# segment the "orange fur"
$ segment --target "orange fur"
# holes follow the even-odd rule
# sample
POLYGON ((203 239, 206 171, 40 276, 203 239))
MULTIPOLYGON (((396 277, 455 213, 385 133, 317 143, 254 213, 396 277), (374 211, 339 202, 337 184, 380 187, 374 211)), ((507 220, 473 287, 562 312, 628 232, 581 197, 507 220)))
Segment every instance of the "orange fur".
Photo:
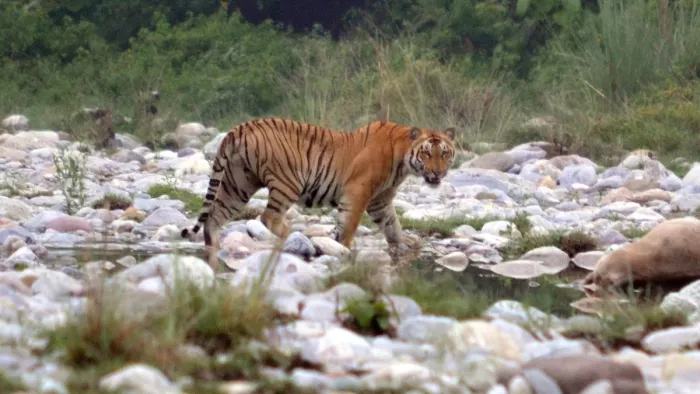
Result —
POLYGON ((393 200, 399 186, 409 174, 422 176, 429 185, 438 186, 454 159, 454 128, 441 131, 421 129, 384 121, 376 121, 349 133, 284 119, 271 118, 250 121, 231 129, 222 142, 215 158, 204 207, 196 225, 191 230, 183 229, 181 237, 188 237, 203 228, 210 264, 216 264, 215 252, 219 247, 218 234, 222 225, 242 211, 251 196, 261 188, 267 187, 269 191, 268 204, 260 219, 270 231, 282 239, 289 235, 289 227, 284 217, 285 213, 295 202, 310 207, 329 205, 339 208, 339 218, 336 239, 349 248, 364 211, 378 224, 390 244, 398 244, 403 240, 402 229, 396 217, 393 200))

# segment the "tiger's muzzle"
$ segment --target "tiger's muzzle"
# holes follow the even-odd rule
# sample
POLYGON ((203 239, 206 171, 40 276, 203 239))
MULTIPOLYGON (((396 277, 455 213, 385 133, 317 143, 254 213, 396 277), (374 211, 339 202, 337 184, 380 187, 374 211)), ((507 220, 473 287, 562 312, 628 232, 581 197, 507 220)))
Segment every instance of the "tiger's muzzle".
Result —
POLYGON ((442 172, 443 171, 431 171, 423 174, 424 181, 429 185, 433 187, 438 187, 441 183, 442 178, 444 178, 447 173, 446 171, 442 172))

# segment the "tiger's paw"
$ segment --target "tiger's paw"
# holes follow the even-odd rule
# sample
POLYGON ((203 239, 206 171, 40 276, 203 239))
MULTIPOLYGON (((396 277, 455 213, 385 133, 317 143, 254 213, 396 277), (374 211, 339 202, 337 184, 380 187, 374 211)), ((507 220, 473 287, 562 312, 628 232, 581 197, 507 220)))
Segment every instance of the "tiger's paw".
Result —
POLYGON ((411 249, 419 249, 421 248, 423 244, 423 240, 418 236, 413 234, 405 234, 402 238, 402 244, 411 249))
POLYGON ((418 237, 414 235, 402 235, 399 243, 390 244, 390 249, 400 252, 408 252, 413 251, 420 250, 422 246, 422 240, 418 237))

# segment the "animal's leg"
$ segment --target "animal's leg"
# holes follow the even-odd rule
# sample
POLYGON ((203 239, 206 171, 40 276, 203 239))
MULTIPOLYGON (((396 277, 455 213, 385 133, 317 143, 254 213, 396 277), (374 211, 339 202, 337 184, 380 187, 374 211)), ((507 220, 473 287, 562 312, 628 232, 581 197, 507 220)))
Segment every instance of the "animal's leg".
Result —
POLYGON ((229 220, 238 218, 244 210, 249 200, 262 186, 255 175, 247 171, 242 171, 238 172, 227 172, 224 176, 221 184, 211 204, 211 207, 203 226, 203 232, 206 249, 206 255, 209 264, 214 270, 218 264, 218 252, 220 248, 220 232, 222 228, 229 220))
POLYGON ((397 217, 391 196, 383 197, 381 198, 376 198, 371 201, 367 208, 367 212, 372 221, 377 225, 384 235, 390 246, 395 246, 401 243, 404 239, 402 227, 397 217))
POLYGON ((285 240, 289 234, 289 226, 285 216, 286 213, 295 202, 290 199, 285 193, 274 187, 270 187, 269 190, 268 203, 265 210, 261 216, 262 223, 275 235, 280 238, 281 242, 285 240))
POLYGON ((362 215, 366 208, 370 197, 368 192, 359 186, 351 186, 341 199, 338 207, 339 213, 338 217, 337 236, 337 240, 346 247, 350 249, 355 234, 361 220, 362 215))

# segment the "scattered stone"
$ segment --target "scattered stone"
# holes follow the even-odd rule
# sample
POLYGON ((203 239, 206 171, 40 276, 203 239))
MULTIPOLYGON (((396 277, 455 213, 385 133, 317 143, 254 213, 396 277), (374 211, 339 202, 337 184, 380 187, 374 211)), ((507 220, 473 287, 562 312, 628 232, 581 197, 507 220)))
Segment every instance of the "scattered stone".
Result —
POLYGON ((285 252, 296 254, 308 259, 316 255, 316 250, 312 242, 302 233, 297 231, 290 234, 290 235, 285 241, 283 248, 285 252))
POLYGON ((478 157, 470 162, 470 167, 475 168, 490 169, 504 172, 508 172, 516 163, 512 156, 503 152, 489 152, 478 157))
POLYGON ((543 246, 526 252, 520 259, 525 260, 537 261, 541 262, 540 268, 547 274, 555 274, 560 272, 568 267, 570 259, 567 253, 556 247, 552 246, 543 246))
POLYGON ((588 270, 593 270, 598 262, 605 253, 601 251, 590 251, 576 254, 572 260, 575 265, 581 268, 588 270))
POLYGON ((449 254, 435 260, 436 263, 444 267, 456 272, 461 272, 465 270, 469 264, 469 258, 462 252, 453 252, 449 254))
POLYGON ((148 365, 142 364, 133 364, 104 376, 100 381, 100 389, 109 391, 126 390, 133 390, 139 393, 148 394, 158 394, 162 393, 175 394, 183 392, 179 388, 169 381, 163 373, 156 369, 148 365))
POLYGON ((2 123, 2 127, 6 130, 11 133, 22 131, 26 131, 30 130, 29 120, 25 115, 14 114, 16 115, 11 115, 3 119, 2 123))
MULTIPOLYGON (((214 284, 251 291, 262 275, 270 286, 264 297, 281 317, 264 337, 286 355, 299 352, 308 365, 287 370, 270 368, 260 372, 270 379, 290 379, 301 386, 331 392, 362 392, 389 388, 399 392, 577 393, 697 392, 698 353, 686 348, 700 345, 700 273, 694 271, 694 219, 669 219, 681 212, 692 214, 700 205, 700 186, 696 164, 682 181, 645 150, 633 152, 620 165, 604 169, 588 159, 570 154, 558 144, 538 141, 513 147, 482 145, 483 155, 450 171, 440 187, 427 187, 419 177, 409 177, 393 200, 406 235, 421 248, 390 250, 381 231, 373 225, 360 225, 350 249, 332 239, 339 211, 331 207, 311 210, 297 204, 285 214, 292 231, 277 252, 279 240, 253 215, 234 219, 220 229, 219 259, 225 264, 216 271, 205 262, 204 229, 188 240, 181 237, 181 229, 195 225, 198 212, 192 212, 185 191, 204 198, 208 185, 212 159, 226 134, 198 123, 181 123, 163 138, 171 150, 151 150, 129 136, 115 134, 111 152, 93 150, 54 131, 30 131, 27 119, 13 114, 1 126, 8 131, 0 140, 0 239, 3 246, 0 267, 0 348, 0 368, 9 375, 21 376, 31 392, 67 392, 62 362, 34 355, 47 345, 34 336, 37 329, 57 327, 83 312, 102 280, 106 290, 124 290, 115 313, 135 324, 150 316, 171 313, 167 301, 176 283, 190 282, 206 290, 214 284), (685 314, 692 325, 647 331, 631 326, 627 340, 639 342, 641 350, 605 349, 606 358, 588 335, 605 335, 605 319, 581 314, 564 320, 508 298, 496 301, 478 318, 463 320, 430 314, 460 300, 441 299, 442 294, 411 297, 388 286, 400 282, 400 266, 413 264, 426 271, 425 280, 434 275, 477 278, 535 293, 550 279, 563 280, 562 291, 578 292, 580 267, 604 281, 617 283, 629 261, 652 280, 682 275, 692 283, 665 296, 660 309, 685 314), (53 158, 63 146, 86 157, 84 203, 67 213, 68 200, 58 188, 53 158), (150 187, 164 185, 183 191, 174 195, 150 196, 150 187), (370 320, 377 312, 367 301, 383 301, 390 315, 370 320), (364 313, 372 327, 364 332, 358 328, 364 313), (360 310, 346 311, 350 300, 360 301, 360 310), (572 340, 562 335, 579 332, 588 334, 572 340), (618 362, 630 358, 637 367, 618 362)), ((104 376, 99 388, 141 392, 184 392, 189 378, 172 382, 153 368, 135 364, 104 376)), ((613 299, 613 308, 602 308, 604 298, 584 297, 584 292, 571 307, 599 315, 630 307, 625 299, 613 299)), ((171 348, 166 356, 210 363, 208 352, 190 343, 171 348)), ((264 210, 269 192, 261 188, 249 202, 250 212, 264 210)), ((229 392, 255 392, 254 382, 229 382, 221 385, 229 392)))

